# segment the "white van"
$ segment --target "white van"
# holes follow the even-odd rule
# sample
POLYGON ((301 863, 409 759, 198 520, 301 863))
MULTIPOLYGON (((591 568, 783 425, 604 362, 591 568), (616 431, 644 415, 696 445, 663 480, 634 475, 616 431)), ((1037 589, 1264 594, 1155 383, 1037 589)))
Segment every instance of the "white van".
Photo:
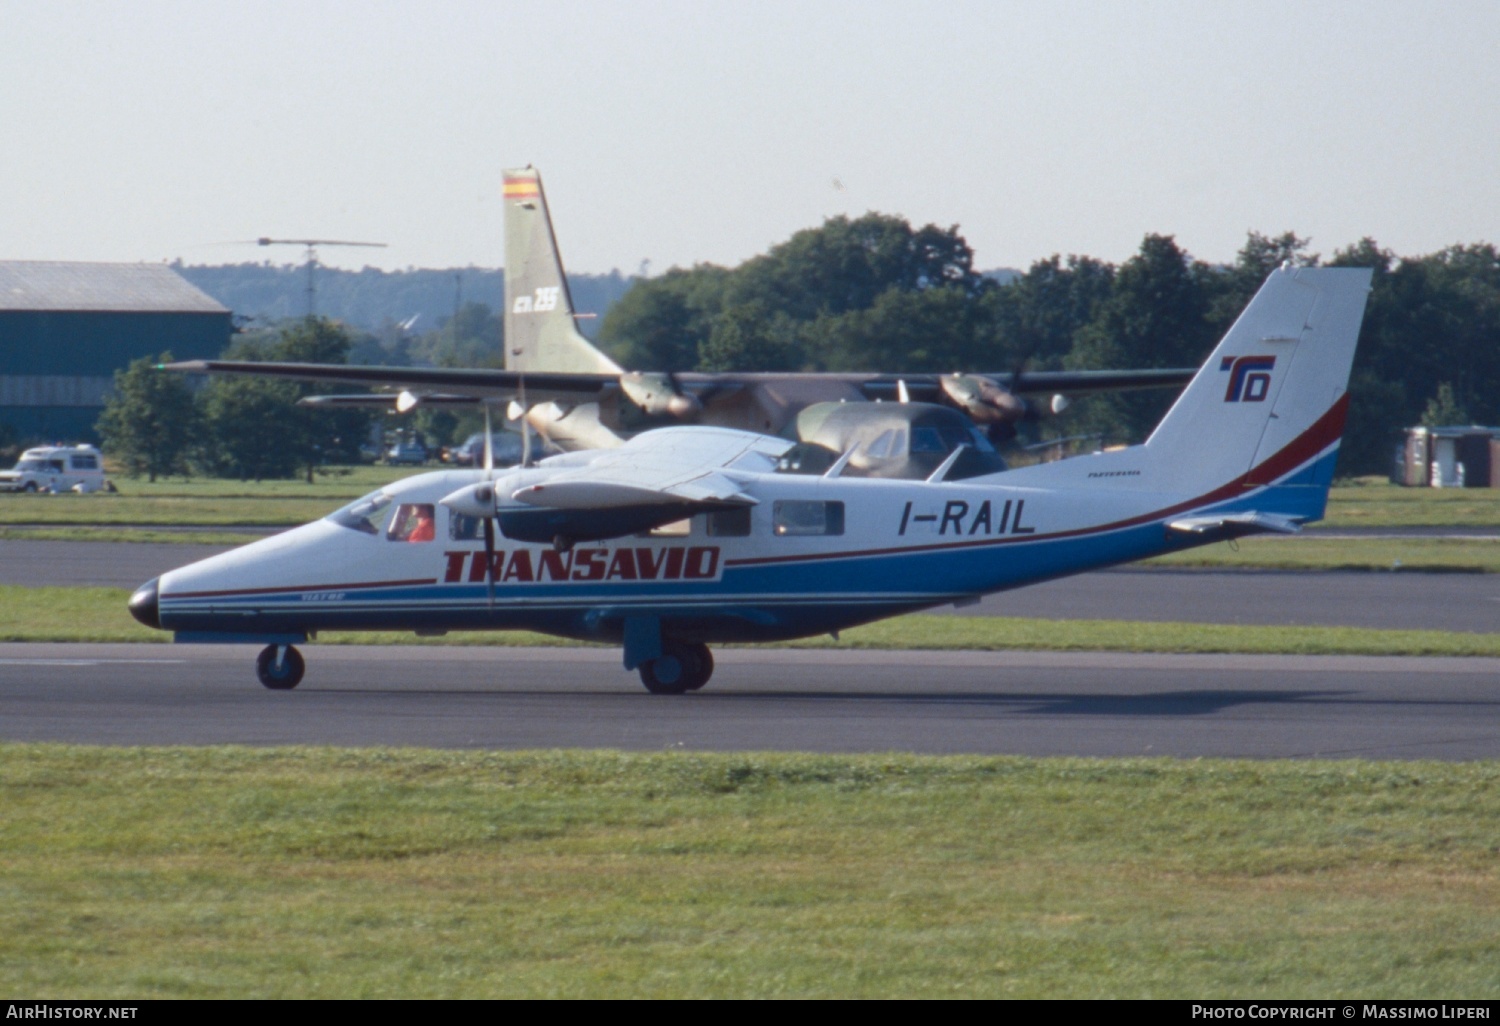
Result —
POLYGON ((38 447, 26 450, 13 470, 0 472, 0 491, 51 492, 77 491, 87 493, 102 490, 105 486, 102 458, 98 449, 90 445, 38 447))

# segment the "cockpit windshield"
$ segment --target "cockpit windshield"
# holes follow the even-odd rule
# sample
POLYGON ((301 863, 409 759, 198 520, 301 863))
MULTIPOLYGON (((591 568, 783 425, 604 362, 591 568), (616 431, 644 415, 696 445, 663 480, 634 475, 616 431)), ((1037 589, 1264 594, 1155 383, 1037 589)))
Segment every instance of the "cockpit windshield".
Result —
POLYGON ((377 490, 329 514, 326 519, 339 525, 373 535, 379 535, 385 518, 389 511, 393 498, 382 490, 377 490))

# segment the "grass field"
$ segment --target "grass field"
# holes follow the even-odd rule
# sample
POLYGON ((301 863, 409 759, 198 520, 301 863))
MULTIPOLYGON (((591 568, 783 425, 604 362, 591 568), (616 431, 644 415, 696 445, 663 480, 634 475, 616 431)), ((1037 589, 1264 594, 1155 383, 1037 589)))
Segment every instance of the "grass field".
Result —
POLYGON ((0 745, 0 990, 29 997, 781 997, 1489 998, 1500 996, 1500 766, 1479 764, 1038 759, 961 757, 459 752, 301 749, 131 749, 0 745))
POLYGON ((1500 489, 1451 489, 1409 488, 1392 485, 1383 478, 1368 478, 1333 488, 1330 493, 1325 527, 1500 526, 1500 489))
MULTIPOLYGON (((1342 627, 1247 626, 1213 624, 943 616, 914 614, 843 632, 839 640, 823 637, 788 643, 794 647, 891 649, 1048 650, 1160 652, 1500 656, 1500 635, 1422 630, 1399 631, 1342 627)), ((172 635, 140 626, 124 609, 129 593, 121 588, 28 588, 0 585, 0 642, 168 642, 172 635)), ((365 644, 513 646, 569 646, 577 643, 528 632, 457 632, 446 636, 419 638, 404 632, 328 632, 320 635, 316 644, 365 644)))
POLYGON ((1239 540, 1236 544, 1218 543, 1145 561, 1140 566, 1223 569, 1272 569, 1314 571, 1352 570, 1357 571, 1449 572, 1500 573, 1500 540, 1479 538, 1382 537, 1372 538, 1354 537, 1324 538, 1310 532, 1297 536, 1256 536, 1239 540))

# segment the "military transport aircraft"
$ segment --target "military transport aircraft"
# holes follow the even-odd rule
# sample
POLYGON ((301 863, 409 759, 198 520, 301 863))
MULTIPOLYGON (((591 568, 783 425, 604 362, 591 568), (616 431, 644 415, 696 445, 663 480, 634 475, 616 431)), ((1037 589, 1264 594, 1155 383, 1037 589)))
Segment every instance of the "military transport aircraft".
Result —
MULTIPOLYGON (((249 373, 382 386, 398 391, 386 395, 322 396, 302 400, 309 405, 375 405, 405 412, 420 404, 472 403, 479 397, 512 399, 512 419, 522 418, 556 447, 568 450, 616 446, 630 433, 648 428, 685 423, 721 426, 774 434, 785 432, 804 408, 822 403, 894 400, 938 403, 963 412, 997 443, 1013 437, 1018 423, 1061 411, 1072 396, 1107 391, 1181 386, 1191 378, 1194 369, 939 374, 831 373, 645 372, 624 370, 576 330, 576 317, 539 173, 531 167, 504 172, 506 370, 289 364, 204 361, 175 364, 173 369, 249 373)), ((884 420, 884 411, 866 408, 840 416, 884 420)))
POLYGON ((615 448, 564 454, 511 470, 453 470, 419 475, 384 487, 319 521, 165 574, 138 589, 128 604, 134 617, 183 641, 261 643, 257 674, 270 689, 295 687, 305 665, 295 646, 326 630, 399 629, 427 635, 467 629, 524 629, 623 646, 624 661, 652 692, 677 694, 703 687, 714 669, 708 643, 765 641, 828 633, 913 610, 972 601, 987 593, 1257 532, 1292 532, 1323 514, 1348 403, 1346 388, 1371 276, 1369 269, 1287 268, 1272 274, 1146 442, 1128 448, 1009 471, 983 457, 967 439, 932 431, 947 453, 924 480, 882 478, 859 468, 892 438, 852 442, 827 468, 802 466, 790 440, 715 426, 670 427, 644 433, 615 448))

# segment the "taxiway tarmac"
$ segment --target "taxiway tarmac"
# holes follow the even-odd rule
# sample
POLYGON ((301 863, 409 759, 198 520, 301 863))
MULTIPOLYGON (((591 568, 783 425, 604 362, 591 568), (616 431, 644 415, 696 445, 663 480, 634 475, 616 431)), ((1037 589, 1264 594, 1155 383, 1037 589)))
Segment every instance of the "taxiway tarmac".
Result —
POLYGON ((250 646, 0 645, 0 740, 126 744, 310 744, 463 748, 602 747, 635 750, 783 750, 1051 755, 1474 760, 1500 758, 1500 659, 720 649, 715 679, 701 693, 676 697, 647 695, 612 650, 308 646, 308 676, 296 692, 268 692, 255 683, 250 646))

